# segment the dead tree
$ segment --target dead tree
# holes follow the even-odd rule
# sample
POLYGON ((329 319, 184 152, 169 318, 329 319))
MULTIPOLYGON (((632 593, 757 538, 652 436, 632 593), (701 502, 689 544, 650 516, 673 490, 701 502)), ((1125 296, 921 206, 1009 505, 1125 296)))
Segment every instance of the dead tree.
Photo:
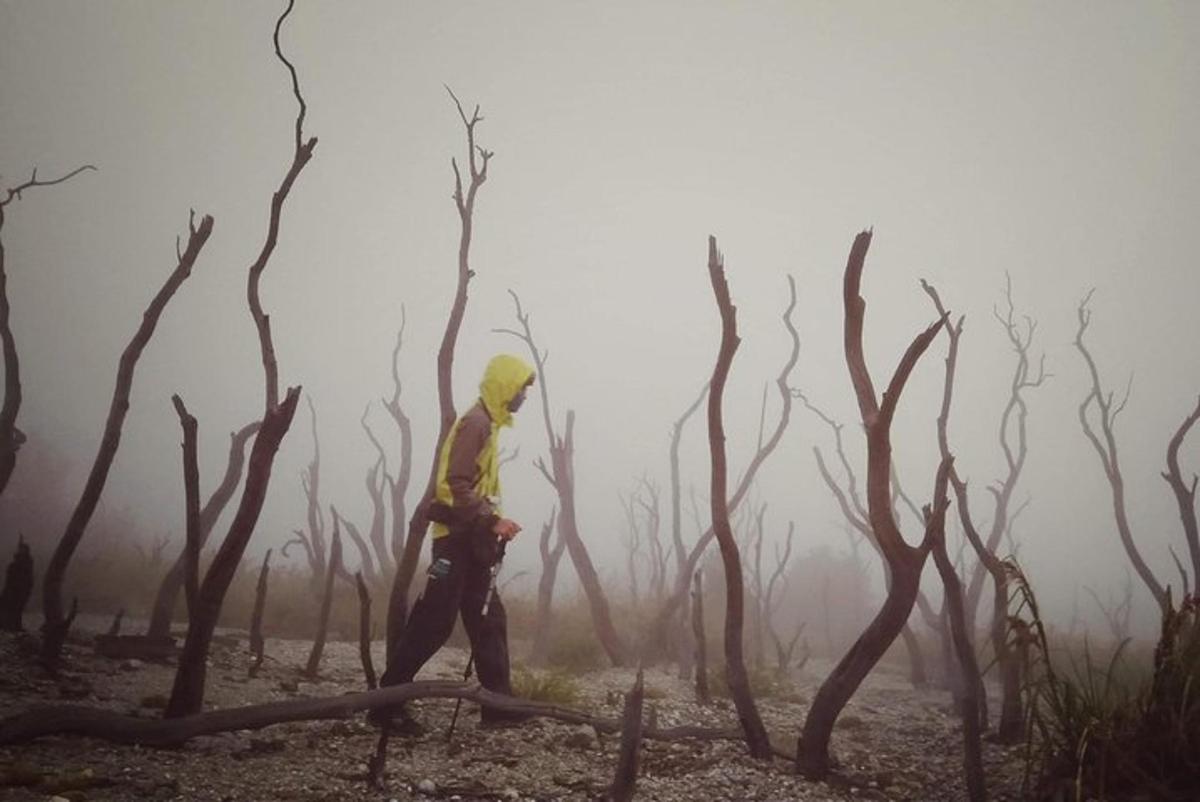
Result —
POLYGON ((327 636, 328 626, 332 608, 334 581, 341 567, 342 549, 338 523, 339 517, 334 514, 330 551, 318 621, 318 626, 311 651, 303 674, 312 680, 318 676, 320 663, 327 636))
MULTIPOLYGON (((394 572, 394 563, 385 534, 386 520, 386 506, 384 498, 384 490, 389 484, 386 454, 381 444, 367 423, 368 404, 359 422, 377 453, 377 459, 367 473, 365 479, 366 492, 371 501, 372 515, 370 527, 368 531, 368 540, 375 553, 381 575, 386 578, 390 578, 394 572)), ((374 579, 368 577, 374 585, 374 579)))
MULTIPOLYGON (((890 575, 887 571, 887 559, 874 534, 868 513, 859 493, 857 476, 847 456, 842 436, 843 425, 816 407, 804 393, 796 392, 803 405, 830 427, 834 437, 835 452, 846 477, 846 488, 842 488, 830 471, 819 446, 813 446, 813 452, 822 480, 835 498, 846 522, 868 542, 885 564, 885 587, 890 588, 890 575)), ((928 681, 924 656, 918 639, 906 622, 901 631, 901 636, 910 660, 910 681, 914 687, 924 687, 928 681)), ((949 650, 948 633, 941 623, 941 617, 935 612, 922 591, 918 589, 916 603, 927 626, 942 638, 944 649, 949 650)), ((826 638, 832 651, 832 640, 827 620, 826 638)), ((899 486, 894 470, 891 477, 895 488, 899 486)), ((828 618, 828 604, 824 605, 828 618)))
MULTIPOLYGON (((199 512, 199 548, 203 548, 213 527, 236 491, 241 479, 245 461, 246 444, 258 430, 260 421, 255 421, 230 434, 231 440, 226 470, 222 480, 199 512)), ((170 637, 170 629, 179 593, 183 588, 185 568, 185 554, 181 553, 164 577, 157 592, 147 632, 147 639, 162 640, 170 637)))
POLYGON ((854 240, 846 268, 843 295, 845 315, 844 336, 846 360, 867 437, 867 508, 872 533, 886 560, 891 581, 883 607, 822 684, 809 709, 798 748, 798 769, 811 778, 823 778, 829 771, 829 741, 838 715, 872 668, 902 630, 915 604, 921 575, 930 547, 926 541, 915 547, 906 543, 896 522, 891 501, 891 423, 905 384, 920 358, 943 325, 944 319, 937 320, 913 340, 900 360, 881 401, 877 396, 863 354, 863 328, 866 304, 860 292, 861 276, 872 233, 863 231, 854 240))
POLYGON ((1123 586, 1121 599, 1114 601, 1110 598, 1107 602, 1101 599, 1094 589, 1088 586, 1084 587, 1102 613, 1115 643, 1119 644, 1129 639, 1132 608, 1132 581, 1127 571, 1123 586))
POLYGON ((587 599, 597 637, 613 666, 623 666, 629 662, 630 652, 613 625, 608 602, 598 575, 579 530, 575 512, 575 481, 573 441, 574 411, 568 409, 564 432, 561 436, 555 431, 549 400, 545 363, 548 352, 538 349, 531 332, 529 315, 523 311, 518 295, 510 290, 520 330, 498 329, 493 331, 517 337, 527 346, 533 360, 542 402, 543 419, 550 453, 550 467, 539 457, 534 464, 557 494, 559 503, 558 527, 587 599))
POLYGON ((707 652, 705 628, 703 611, 704 607, 703 600, 702 573, 698 570, 695 575, 691 603, 691 621, 695 651, 694 655, 696 700, 699 704, 706 705, 712 702, 708 682, 707 652))
POLYGON ((984 690, 967 621, 961 581, 946 551, 945 538, 945 520, 948 503, 948 487, 952 458, 943 456, 936 480, 932 507, 925 507, 926 539, 932 543, 932 555, 943 584, 956 656, 961 665, 961 673, 966 679, 960 712, 963 722, 964 756, 964 770, 969 799, 973 802, 982 802, 987 798, 982 759, 981 722, 982 697, 984 690))
POLYGON ((402 345, 406 318, 405 307, 401 305, 401 322, 391 357, 391 374, 393 382, 393 392, 390 398, 382 399, 383 405, 396 424, 399 432, 399 462, 395 478, 390 476, 385 469, 384 474, 390 493, 392 520, 390 540, 390 548, 393 564, 398 564, 402 560, 405 538, 405 527, 408 521, 405 500, 411 478, 412 448, 412 435, 411 422, 400 403, 402 387, 399 375, 398 359, 402 345))
POLYGON ((307 531, 300 529, 293 530, 294 538, 283 545, 281 549, 282 556, 287 558, 290 547, 298 544, 303 548, 310 570, 310 581, 314 589, 318 591, 326 573, 326 546, 324 536, 325 524, 319 496, 320 468, 320 450, 315 409, 310 396, 305 396, 310 412, 311 430, 313 441, 313 458, 301 474, 301 483, 307 502, 306 513, 307 531))
POLYGON ((34 569, 31 551, 23 536, 19 536, 17 547, 12 560, 6 570, 4 587, 0 594, 0 631, 23 631, 23 614, 33 589, 34 579, 34 569))
MULTIPOLYGON (((368 582, 373 586, 377 585, 381 578, 376 569, 371 548, 354 523, 343 516, 331 504, 331 513, 336 529, 339 525, 344 528, 350 539, 355 545, 360 557, 360 572, 364 574, 368 582)), ((345 580, 350 581, 350 573, 341 562, 335 573, 345 580)))
MULTIPOLYGON (((1200 398, 1195 409, 1186 417, 1169 442, 1166 454, 1167 471, 1162 474, 1172 490, 1178 506, 1185 537, 1191 559, 1192 579, 1192 586, 1196 586, 1200 581, 1200 535, 1198 531, 1196 505, 1196 491, 1200 478, 1194 473, 1190 485, 1183 480, 1179 462, 1179 450, 1188 433, 1200 418, 1200 398)), ((1172 551, 1181 576, 1182 589, 1185 599, 1189 594, 1189 583, 1186 573, 1172 551)))
POLYGON ((661 535, 660 492, 657 485, 644 476, 639 481, 647 496, 636 494, 632 501, 639 506, 645 514, 647 542, 650 559, 649 590, 651 596, 657 604, 661 604, 665 589, 668 554, 663 545, 661 535))
POLYGON ((377 680, 371 653, 371 644, 373 633, 371 622, 371 600, 369 592, 361 572, 357 572, 355 576, 360 608, 359 645, 360 657, 368 690, 374 690, 377 686, 377 680))
POLYGON ((641 554, 641 536, 640 527, 633 507, 634 503, 632 497, 627 497, 621 494, 620 499, 626 519, 626 535, 623 542, 626 559, 626 577, 631 603, 635 609, 640 608, 641 604, 638 579, 639 567, 643 561, 641 554))
POLYGON ((1091 380, 1089 391, 1078 409, 1078 416, 1085 435, 1095 450, 1104 470, 1110 486, 1115 519, 1120 539, 1130 563, 1161 609, 1166 610, 1167 596, 1165 588, 1145 561, 1134 541, 1126 506, 1124 480, 1120 467, 1115 432, 1116 421, 1126 405, 1132 385, 1132 377, 1120 402, 1115 400, 1112 392, 1105 392, 1102 386, 1097 366, 1083 339, 1091 318, 1091 310, 1088 306, 1092 293, 1088 292, 1077 308, 1078 329, 1074 343, 1085 361, 1091 380), (1088 411, 1094 402, 1097 410, 1099 435, 1089 419, 1088 411))
POLYGON ((638 773, 640 751, 643 728, 643 716, 644 688, 643 671, 639 669, 634 686, 626 696, 622 721, 620 746, 617 767, 607 797, 612 802, 629 802, 633 800, 638 773))
POLYGON ((171 696, 165 712, 166 717, 179 717, 199 712, 203 704, 208 652, 225 595, 237 571, 264 502, 275 455, 282 439, 290 426, 299 398, 299 387, 292 387, 278 407, 265 414, 251 452, 245 485, 235 516, 199 587, 197 602, 190 615, 186 638, 180 654, 171 696))
POLYGON ((287 173, 272 198, 266 239, 258 256, 249 268, 247 290, 248 305, 257 330, 264 371, 265 407, 259 431, 252 447, 241 498, 228 532, 211 562, 197 593, 197 605, 193 608, 165 716, 175 718, 197 713, 202 709, 209 648, 225 595, 236 574, 263 506, 276 453, 293 420, 301 392, 298 386, 289 388, 281 401, 279 395, 278 370, 268 316, 264 312, 259 295, 259 281, 277 242, 283 205, 296 178, 310 159, 317 142, 316 137, 302 140, 302 126, 306 109, 295 70, 280 49, 280 29, 293 8, 294 0, 290 1, 276 23, 273 37, 276 56, 288 70, 299 109, 296 120, 293 159, 287 173))
MULTIPOLYGON (((978 562, 970 578, 964 603, 967 633, 973 636, 976 606, 985 572, 990 575, 993 585, 993 614, 989 630, 1002 690, 1001 716, 996 732, 1002 743, 1017 743, 1025 737, 1024 715, 1020 683, 1020 665, 1008 642, 1009 601, 1008 574, 997 550, 1010 522, 1009 508, 1014 490, 1026 461, 1028 450, 1026 427, 1027 407, 1022 392, 1041 386, 1047 377, 1043 359, 1035 376, 1031 373, 1029 351, 1036 325, 1028 317, 1023 333, 1014 320, 1011 279, 1006 280, 1007 309, 1005 315, 996 314, 1017 357, 1008 399, 1000 420, 999 441, 1007 467, 1006 475, 989 489, 994 500, 990 530, 985 540, 980 534, 970 510, 967 484, 952 465, 949 476, 958 504, 959 516, 967 540, 975 551, 978 562), (1015 427, 1015 437, 1008 434, 1015 427)), ((950 459, 948 424, 963 320, 961 316, 955 324, 946 326, 949 339, 942 404, 937 425, 939 448, 943 459, 950 459)), ((923 280, 921 285, 933 301, 938 314, 945 316, 946 311, 936 290, 923 280)), ((980 694, 982 726, 988 727, 986 695, 980 694)))
MULTIPOLYGON (((669 460, 672 547, 675 560, 676 577, 685 575, 687 564, 687 549, 683 542, 682 529, 679 452, 684 425, 699 408, 708 395, 708 382, 706 382, 700 393, 672 427, 669 460)), ((692 675, 695 645, 689 635, 690 629, 684 623, 690 620, 689 604, 690 594, 685 593, 681 602, 679 617, 680 626, 670 629, 677 635, 675 654, 679 667, 679 677, 686 680, 692 675)))
MULTIPOLYGON (((798 359, 800 343, 798 333, 790 318, 796 306, 795 280, 788 275, 789 301, 782 315, 782 320, 791 342, 791 349, 775 382, 781 405, 778 420, 770 435, 756 450, 728 501, 728 511, 733 514, 749 490, 758 471, 778 445, 790 421, 794 392, 787 382, 798 359)), ((710 524, 690 550, 676 579, 673 591, 661 607, 646 631, 642 646, 642 654, 644 659, 667 642, 667 634, 673 627, 677 629, 685 625, 676 617, 687 596, 692 577, 706 549, 715 537, 715 528, 710 524)))
POLYGON ((743 656, 744 587, 741 560, 729 521, 729 506, 727 502, 727 472, 722 404, 724 390, 732 360, 740 342, 736 325, 736 309, 732 303, 724 270, 723 258, 718 250, 715 237, 709 236, 708 271, 722 322, 721 341, 708 397, 708 434, 712 466, 710 493, 710 511, 725 570, 726 590, 726 609, 724 633, 724 646, 726 681, 745 735, 750 754, 757 759, 768 760, 772 754, 768 737, 750 689, 743 656))
POLYGON ((553 508, 548 522, 543 525, 539 540, 539 551, 542 562, 542 573, 539 581, 537 605, 535 615, 533 640, 530 662, 535 665, 542 665, 546 663, 548 653, 552 616, 552 604, 557 572, 566 544, 560 529, 555 528, 557 509, 553 508), (558 535, 552 548, 550 544, 551 537, 556 531, 558 535))
POLYGON ((269 565, 272 550, 268 549, 264 555, 256 585, 255 599, 249 629, 249 646, 252 658, 249 674, 251 678, 255 677, 261 668, 265 655, 265 640, 263 634, 262 624, 268 587, 269 565))
POLYGON ((469 265, 474 206, 478 190, 487 180, 489 162, 494 153, 478 146, 475 140, 475 126, 483 120, 476 105, 470 119, 466 115, 460 102, 447 87, 466 130, 468 159, 468 185, 464 191, 463 178, 456 160, 451 160, 455 180, 454 199, 460 220, 460 234, 458 256, 457 287, 437 357, 437 381, 440 417, 439 428, 427 481, 421 500, 411 517, 402 555, 398 561, 388 605, 387 628, 387 646, 389 655, 401 635, 407 616, 409 591, 416 571, 429 522, 428 507, 434 498, 440 452, 457 418, 453 397, 452 377, 455 346, 466 308, 468 283, 474 274, 469 265))
POLYGON ((67 567, 84 534, 101 495, 119 446, 124 421, 130 405, 130 398, 136 365, 150 339, 167 304, 190 274, 197 258, 212 232, 213 220, 211 216, 204 216, 197 227, 193 212, 189 220, 189 236, 186 248, 177 252, 177 265, 144 311, 139 327, 123 351, 119 361, 114 390, 99 448, 80 498, 52 555, 43 578, 43 630, 42 659, 49 666, 57 666, 67 631, 62 602, 62 589, 67 567))
MULTIPOLYGON (((17 418, 22 401, 22 392, 19 357, 10 321, 11 309, 7 291, 7 278, 4 245, 0 237, 0 349, 3 353, 3 361, 5 378, 3 403, 0 407, 0 496, 4 492, 15 468, 18 450, 25 441, 25 436, 16 425, 17 418)), ((64 182, 84 171, 97 169, 91 165, 84 165, 59 178, 46 181, 38 180, 36 167, 29 180, 15 187, 9 188, 4 199, 0 201, 0 234, 2 234, 6 216, 5 208, 14 200, 22 200, 22 193, 31 188, 51 186, 64 182)))
MULTIPOLYGON (((182 453, 185 494, 185 545, 183 555, 185 597, 189 619, 195 614, 199 582, 200 536, 200 519, 198 449, 198 421, 188 411, 180 396, 176 394, 171 398, 179 419, 183 433, 182 453)), ((115 636, 116 632, 109 633, 115 636)))
POLYGON ((784 547, 781 553, 778 542, 774 544, 775 567, 767 583, 762 596, 761 608, 765 629, 776 651, 778 672, 782 675, 787 671, 791 663, 795 647, 805 627, 805 623, 800 621, 786 648, 773 622, 780 602, 786 597, 788 582, 786 571, 792 553, 795 524, 790 521, 784 547), (780 593, 776 597, 776 587, 781 581, 780 593))
POLYGON ((764 518, 767 507, 765 502, 758 507, 754 517, 754 525, 749 531, 747 547, 753 549, 754 556, 747 571, 753 605, 752 632, 752 647, 756 668, 762 669, 766 662, 766 631, 767 623, 766 596, 762 564, 762 547, 765 534, 764 518))

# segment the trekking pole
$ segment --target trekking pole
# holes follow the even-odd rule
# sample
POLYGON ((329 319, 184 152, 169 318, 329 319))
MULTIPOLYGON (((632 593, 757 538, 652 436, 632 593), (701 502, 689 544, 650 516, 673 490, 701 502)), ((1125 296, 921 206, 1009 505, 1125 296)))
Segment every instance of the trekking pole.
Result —
MULTIPOLYGON (((501 539, 496 559, 489 570, 489 583, 488 592, 481 610, 481 625, 485 621, 496 592, 497 577, 505 555, 507 540, 501 539)), ((447 743, 451 743, 462 704, 461 696, 456 702, 450 725, 446 737, 447 743)), ((474 666, 474 645, 473 642, 462 680, 466 682, 470 680, 474 666)))

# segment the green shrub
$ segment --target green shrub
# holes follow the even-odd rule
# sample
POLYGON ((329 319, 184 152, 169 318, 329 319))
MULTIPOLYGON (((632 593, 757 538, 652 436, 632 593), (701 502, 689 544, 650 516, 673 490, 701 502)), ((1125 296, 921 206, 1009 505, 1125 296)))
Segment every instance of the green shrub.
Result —
POLYGON ((563 705, 570 705, 577 700, 579 693, 579 686, 573 677, 560 670, 535 671, 519 665, 513 672, 512 681, 514 696, 526 699, 563 705))

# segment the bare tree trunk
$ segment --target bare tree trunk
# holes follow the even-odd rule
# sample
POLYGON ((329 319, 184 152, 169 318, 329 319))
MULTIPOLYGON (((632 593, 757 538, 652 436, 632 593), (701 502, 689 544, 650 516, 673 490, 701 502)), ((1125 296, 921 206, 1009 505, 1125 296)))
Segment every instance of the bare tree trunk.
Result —
POLYGON ((802 622, 785 651, 773 621, 778 605, 778 600, 775 595, 776 584, 782 579, 782 590, 779 596, 786 597, 788 582, 785 572, 791 556, 795 526, 793 522, 789 522, 788 531, 783 552, 779 551, 779 543, 775 544, 774 550, 776 565, 767 583, 761 606, 765 629, 771 639, 776 651, 778 669, 781 674, 787 670, 796 641, 804 627, 802 622))
POLYGON ((280 45, 280 31, 295 1, 291 0, 277 21, 273 38, 276 56, 287 68, 292 79, 292 88, 300 109, 296 119, 293 160, 280 186, 272 197, 266 240, 257 258, 248 270, 247 293, 248 305, 257 330, 265 377, 265 408, 259 431, 252 447, 240 502, 225 538, 218 549, 199 588, 197 606, 193 607, 170 698, 164 714, 169 719, 198 713, 202 709, 209 647, 226 593, 238 569, 263 506, 276 453, 292 422, 301 392, 298 386, 289 388, 283 400, 279 400, 278 373, 269 319, 262 307, 258 289, 260 279, 277 242, 283 204, 297 176, 310 159, 317 142, 315 137, 302 141, 302 125, 306 109, 294 68, 283 54, 280 45))
POLYGON ((251 452, 245 485, 237 511, 225 539, 218 550, 199 588, 197 608, 193 610, 165 716, 172 718, 194 714, 202 709, 208 651, 224 597, 235 575, 260 513, 268 488, 273 461, 281 440, 290 426, 299 398, 299 387, 290 389, 278 408, 265 416, 251 452))
POLYGON ((883 607, 820 687, 808 711, 798 749, 798 769, 811 778, 822 778, 829 772, 829 742, 836 719, 867 674, 903 629, 917 598, 920 576, 929 550, 928 541, 915 548, 906 543, 895 520, 891 498, 891 453, 890 426, 903 388, 914 367, 945 321, 940 319, 915 338, 902 357, 880 402, 876 395, 863 353, 863 327, 866 304, 860 293, 861 275, 872 234, 863 231, 856 237, 846 266, 843 297, 845 310, 844 341, 847 364, 867 436, 867 493, 868 515, 874 537, 887 561, 891 582, 883 607))
POLYGON ((707 652, 704 619, 702 573, 698 571, 695 575, 691 603, 691 620, 695 653, 694 657, 695 669, 695 684, 697 703, 704 705, 711 704, 711 698, 708 682, 707 652))
MULTIPOLYGON (((679 454, 683 427, 708 396, 708 383, 706 382, 700 393, 673 425, 669 454, 670 476, 671 530, 674 548, 676 577, 691 575, 686 573, 687 566, 686 550, 682 535, 680 475, 679 454)), ((685 593, 681 601, 677 623, 667 629, 678 634, 676 640, 676 657, 679 667, 679 678, 689 679, 694 666, 695 645, 692 641, 687 623, 691 617, 688 609, 690 594, 685 593)))
POLYGON ((548 521, 542 528, 539 540, 539 550, 542 561, 542 572, 539 582, 530 663, 536 665, 544 665, 547 660, 552 617, 552 605, 558 567, 566 544, 561 532, 555 526, 557 511, 555 507, 548 521), (558 537, 553 547, 550 546, 551 534, 558 531, 558 537))
POLYGON ((293 530, 294 538, 283 545, 281 555, 287 559, 290 546, 298 544, 304 549, 310 571, 310 583, 315 593, 319 592, 321 584, 326 573, 326 547, 324 537, 325 524, 320 501, 320 450, 315 409, 310 396, 305 396, 310 413, 310 423, 313 442, 313 457, 301 475, 301 484, 307 502, 306 509, 307 531, 300 529, 293 530))
POLYGON ((909 626, 905 624, 900 633, 906 648, 910 663, 910 683, 917 688, 925 687, 929 681, 923 655, 919 642, 909 626))
MULTIPOLYGON (((361 571, 365 576, 367 581, 374 587, 379 581, 380 577, 376 570, 370 545, 363 537, 355 524, 344 517, 331 504, 331 513, 334 519, 335 527, 339 525, 343 526, 358 552, 360 557, 361 571)), ((339 567, 337 574, 348 579, 349 573, 344 564, 339 567)))
MULTIPOLYGON (((885 563, 885 589, 890 589, 891 580, 887 568, 887 560, 875 537, 870 524, 869 515, 859 495, 856 474, 846 455, 841 433, 842 425, 817 408, 804 394, 798 394, 801 402, 831 428, 835 442, 835 451, 847 477, 845 491, 836 481, 829 470, 819 447, 814 446, 813 451, 822 479, 837 501, 847 523, 868 542, 885 563)), ((919 641, 906 623, 901 632, 910 661, 910 680, 915 687, 922 687, 928 682, 924 656, 919 641)), ((938 616, 932 612, 932 607, 919 589, 915 603, 921 612, 927 626, 938 635, 944 648, 950 648, 938 616)), ((897 476, 893 470, 892 481, 898 487, 897 476)))
MULTIPOLYGON (((231 442, 225 475, 200 512, 200 549, 204 546, 212 529, 239 486, 244 466, 246 445, 252 435, 258 431, 260 421, 254 421, 231 435, 231 442)), ((184 584, 185 555, 181 553, 162 580, 155 599, 147 632, 147 638, 158 640, 168 638, 178 595, 184 584)))
POLYGON ((724 645, 726 679, 751 755, 758 759, 771 759, 770 743, 752 694, 746 672, 743 654, 744 587, 740 555, 730 526, 727 499, 727 472, 722 408, 723 394, 732 360, 740 341, 736 327, 736 310, 732 303, 724 271, 723 257, 718 251, 715 237, 709 236, 708 270, 722 321, 722 337, 710 388, 708 403, 708 434, 712 465, 710 497, 712 520, 724 565, 726 586, 726 605, 724 645))
POLYGON ((408 609, 408 597, 429 523, 428 507, 434 496, 440 451, 456 419, 452 382, 455 345, 466 310, 468 282, 474 274, 469 265, 474 205, 478 190, 487 179, 489 162, 494 153, 475 144, 475 127, 482 119, 477 104, 469 120, 458 99, 450 92, 466 130, 469 174, 469 184, 464 194, 462 177, 456 160, 452 159, 455 182, 454 198, 460 221, 457 288, 437 357, 437 381, 440 416, 439 429, 425 491, 411 519, 402 554, 398 562, 388 606, 387 639, 389 656, 403 631, 408 609))
MULTIPOLYGON (((781 405, 778 421, 770 436, 756 451, 742 475, 733 494, 728 498, 728 507, 731 514, 735 511, 749 490, 758 471, 779 443, 790 421, 794 392, 787 382, 798 359, 799 351, 799 335, 790 318, 796 306, 795 280, 789 275, 789 302, 782 315, 782 320, 791 342, 791 349, 782 369, 775 381, 781 405)), ((715 537, 715 529, 710 525, 694 545, 683 564, 684 569, 677 574, 674 589, 654 618, 643 639, 641 652, 644 656, 657 648, 657 644, 665 641, 673 620, 686 599, 691 579, 705 550, 715 537)))
POLYGON ((629 802, 633 800, 638 773, 643 726, 642 716, 644 696, 643 671, 639 669, 634 686, 626 696, 622 722, 620 747, 618 761, 613 782, 606 798, 612 802, 629 802))
POLYGON ((1087 395, 1079 407, 1078 416, 1086 437, 1096 451, 1110 485, 1115 520, 1122 545, 1131 564, 1162 610, 1166 611, 1166 590, 1145 561, 1134 541, 1127 513, 1123 477, 1119 462, 1115 433, 1115 422, 1128 400, 1129 388, 1120 402, 1114 405, 1113 395, 1103 391, 1095 362, 1082 339, 1092 316, 1088 305, 1091 295, 1091 291, 1079 304, 1077 315, 1079 325, 1074 343, 1083 357, 1091 378, 1091 386, 1087 395), (1097 408, 1103 444, 1088 419, 1088 408, 1094 402, 1097 408))
POLYGON ((766 661, 766 620, 765 589, 762 568, 762 546, 765 533, 764 517, 767 505, 763 503, 756 514, 754 527, 751 531, 751 540, 754 552, 753 571, 749 570, 753 603, 752 634, 753 654, 756 668, 762 669, 766 661))
MULTIPOLYGON (((1193 584, 1200 583, 1200 535, 1198 531, 1196 507, 1197 475, 1193 473, 1193 478, 1190 486, 1184 482, 1180 468, 1178 454, 1184 440, 1193 426, 1200 418, 1200 399, 1196 407, 1185 419, 1169 442, 1166 455, 1167 471, 1162 474, 1170 486, 1176 499, 1191 560, 1193 584)), ((1182 578, 1182 592, 1186 596, 1188 592, 1188 584, 1186 573, 1182 578)))
POLYGON ((538 349, 532 336, 528 314, 523 311, 518 295, 510 290, 521 331, 500 328, 493 331, 512 335, 523 341, 529 349, 537 374, 542 403, 543 418, 550 454, 550 468, 540 457, 534 463, 557 494, 560 508, 558 527, 587 599, 597 637, 613 665, 622 666, 630 661, 629 650, 614 628, 606 595, 579 531, 575 513, 575 480, 573 456, 574 410, 567 411, 564 435, 560 436, 554 431, 545 370, 545 352, 538 349))
POLYGON ((947 554, 945 544, 945 516, 948 503, 947 492, 949 460, 943 459, 932 510, 927 513, 929 530, 932 534, 932 554, 944 587, 956 654, 961 666, 961 674, 965 679, 961 710, 963 726, 965 776, 969 797, 972 802, 982 802, 987 798, 982 759, 981 730, 981 713, 984 690, 972 642, 967 627, 961 582, 947 554))
POLYGON ((371 599, 366 584, 363 579, 362 572, 355 574, 360 606, 359 644, 360 658, 363 667, 367 689, 374 690, 377 686, 377 680, 371 654, 372 629, 371 622, 371 599))
POLYGON ((100 445, 81 496, 47 566, 43 581, 43 632, 42 659, 49 666, 57 666, 67 631, 62 605, 62 588, 66 570, 98 503, 119 446, 124 420, 129 408, 132 385, 137 362, 153 333, 165 307, 183 282, 190 276, 193 265, 212 232, 213 220, 211 216, 203 216, 197 228, 193 216, 189 221, 189 239, 186 247, 179 257, 177 265, 145 310, 139 327, 120 357, 113 395, 100 445))
POLYGON ((265 609, 266 596, 268 587, 269 565, 272 550, 268 549, 264 556, 257 581, 255 598, 249 630, 249 646, 253 661, 248 673, 251 678, 257 676, 263 662, 265 654, 265 640, 263 635, 262 622, 265 609))
MULTIPOLYGON (((360 423, 378 454, 378 460, 367 473, 365 480, 366 491, 371 500, 372 518, 368 538, 378 560, 380 573, 384 578, 390 578, 394 572, 394 565, 385 534, 386 505, 384 499, 384 490, 389 483, 385 453, 382 446, 367 424, 365 411, 360 423)), ((375 580, 369 577, 373 585, 375 580)))
POLYGON ((405 498, 411 479, 412 449, 411 421, 400 405, 400 398, 402 389, 397 361, 402 346, 406 317, 405 308, 401 305, 401 323, 391 358, 391 372, 393 380, 393 396, 389 399, 383 399, 384 406, 397 424, 400 437, 399 449, 400 455, 396 478, 387 477, 391 501, 392 521, 390 547, 393 564, 398 564, 402 560, 405 540, 405 527, 408 521, 405 498))
POLYGON ((0 631, 8 631, 12 632, 23 631, 23 613, 33 590, 34 578, 34 567, 30 549, 23 536, 19 536, 16 552, 6 571, 4 588, 0 593, 0 631))
POLYGON ((183 468, 185 491, 185 525, 184 578, 185 598, 190 619, 196 608, 199 582, 199 563, 201 546, 199 488, 198 447, 197 443, 198 423, 195 417, 190 415, 179 394, 171 396, 183 431, 183 468))
MULTIPOLYGON (((3 403, 0 407, 0 496, 4 492, 15 468, 17 453, 26 438, 16 425, 16 421, 22 401, 19 358, 10 321, 11 309, 7 291, 7 276, 3 241, 0 237, 0 347, 2 351, 5 378, 3 403)), ((38 181, 35 168, 29 181, 7 190, 6 198, 0 202, 0 234, 5 221, 5 208, 15 199, 20 199, 23 191, 32 188, 59 184, 86 170, 96 170, 93 165, 84 165, 59 178, 48 181, 38 181)))
POLYGON ((320 663, 327 636, 328 626, 332 608, 334 581, 341 567, 342 549, 337 516, 333 520, 333 528, 327 572, 319 615, 317 630, 304 673, 307 677, 315 679, 318 675, 320 663))

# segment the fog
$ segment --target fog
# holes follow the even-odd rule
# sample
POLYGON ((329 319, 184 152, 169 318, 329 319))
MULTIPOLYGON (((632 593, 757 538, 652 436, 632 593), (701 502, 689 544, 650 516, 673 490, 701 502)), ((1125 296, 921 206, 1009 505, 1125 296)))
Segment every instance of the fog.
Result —
MULTIPOLYGON (((470 299, 455 362, 455 403, 464 411, 490 356, 503 350, 527 357, 520 342, 492 330, 514 325, 509 289, 518 293, 549 359, 545 376, 557 425, 574 409, 579 528, 605 576, 624 572, 622 495, 644 474, 666 487, 670 428, 713 371, 720 325, 705 264, 709 233, 722 248, 742 339, 724 404, 731 468, 738 474, 755 448, 763 386, 777 375, 791 345, 779 319, 794 275, 802 350, 791 383, 844 425, 849 455, 864 477, 864 444, 842 350, 841 274, 855 233, 874 228, 865 276, 868 360, 880 389, 912 336, 937 317, 918 280, 935 284, 953 315, 966 315, 949 437, 980 518, 1005 464, 996 437, 1015 359, 994 314, 1010 275, 1016 314, 1038 321, 1032 352, 1053 376, 1028 394, 1029 459, 1013 502, 1031 501, 1013 529, 1020 555, 1051 618, 1066 623, 1074 600, 1094 627, 1102 622, 1084 587, 1119 598, 1127 571, 1103 471, 1076 418, 1090 383, 1073 343, 1079 299, 1095 287, 1088 340, 1109 389, 1133 388, 1117 429, 1135 539, 1160 579, 1178 583, 1167 546, 1186 554, 1174 500, 1161 476, 1166 444, 1200 392, 1200 352, 1193 315, 1200 288, 1191 235, 1200 203, 1199 6, 1181 3, 928 4, 794 3, 301 3, 282 34, 309 108, 304 129, 320 141, 285 208, 279 244, 262 283, 284 385, 302 385, 318 413, 323 498, 364 527, 370 518, 363 478, 375 455, 358 422, 363 412, 394 458, 397 434, 379 399, 391 394, 390 358, 403 307, 402 400, 414 423, 414 502, 436 438, 435 355, 454 290, 458 233, 450 158, 465 159, 463 128, 445 86, 483 114, 477 141, 496 153, 476 203, 470 299)), ((245 302, 246 270, 264 239, 269 200, 290 162, 296 102, 269 40, 280 3, 5 3, 0 6, 0 189, 91 163, 99 169, 27 195, 5 210, 6 270, 25 398, 18 424, 29 438, 1 507, 0 555, 12 553, 18 507, 56 484, 67 502, 23 533, 48 554, 80 492, 107 414, 117 359, 149 299, 170 270, 191 209, 215 217, 214 233, 140 361, 120 450, 103 497, 103 514, 125 519, 141 536, 182 538, 183 498, 175 392, 199 419, 202 492, 209 492, 223 471, 229 433, 262 413, 262 378, 257 339, 245 302)), ((847 548, 840 511, 816 471, 812 447, 831 453, 830 429, 798 404, 781 446, 761 470, 753 495, 767 505, 768 541, 796 522, 798 558, 817 547, 847 548)), ((932 491, 946 337, 939 336, 913 376, 894 426, 894 458, 907 491, 922 503, 932 491)), ((525 527, 505 571, 538 566, 536 535, 556 499, 531 462, 547 449, 536 393, 503 439, 520 457, 505 466, 505 509, 525 527)), ((281 449, 250 555, 281 545, 305 520, 299 474, 313 453, 307 407, 302 405, 281 449)), ((708 446, 699 415, 683 433, 684 491, 708 492, 708 446)), ((1158 610, 1134 576, 1134 626, 1148 633, 1158 610)), ((1180 455, 1187 477, 1200 466, 1200 439, 1193 436, 1180 455)))

